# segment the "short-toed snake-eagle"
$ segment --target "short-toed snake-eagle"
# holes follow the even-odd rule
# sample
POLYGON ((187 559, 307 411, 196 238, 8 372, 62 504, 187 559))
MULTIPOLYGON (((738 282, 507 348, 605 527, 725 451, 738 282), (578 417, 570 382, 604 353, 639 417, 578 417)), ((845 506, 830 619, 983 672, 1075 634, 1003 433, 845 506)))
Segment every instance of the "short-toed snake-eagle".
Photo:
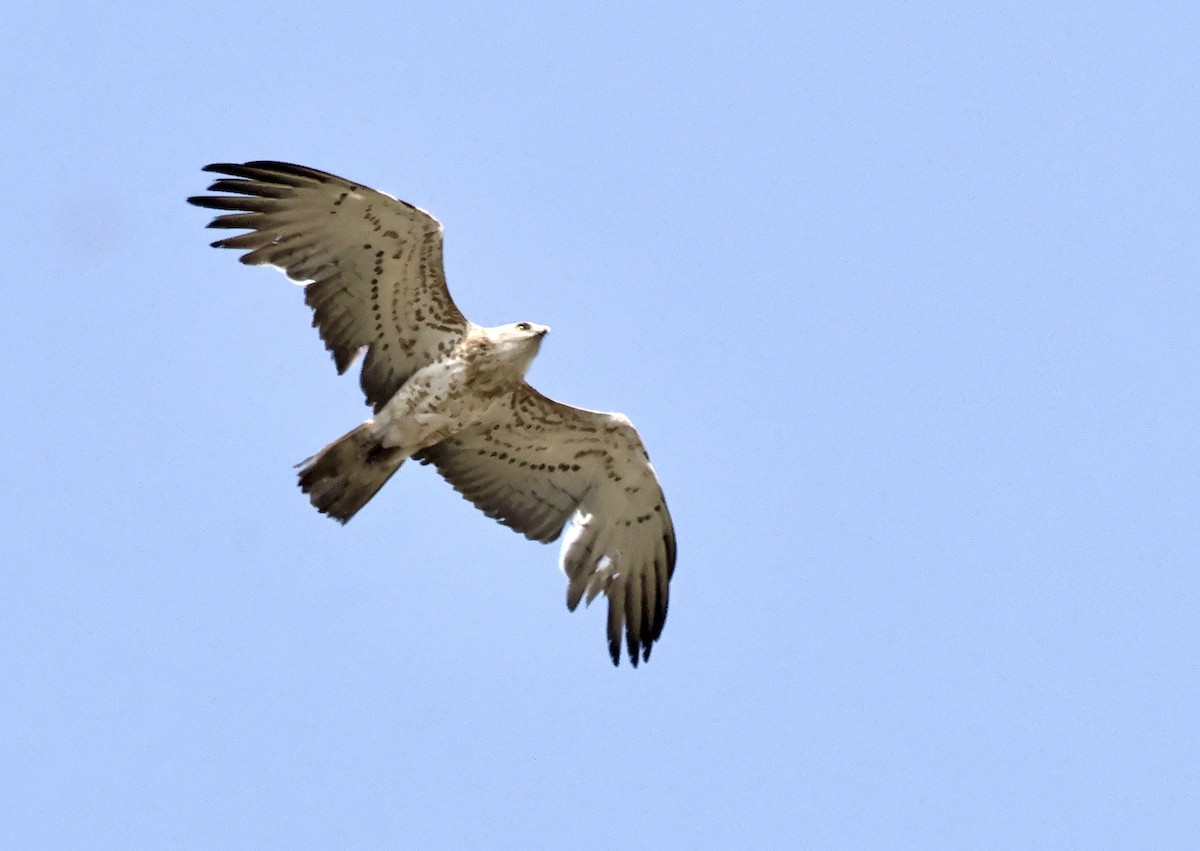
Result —
POLYGON ((467 321, 451 299, 443 272, 441 224, 425 211, 378 191, 311 168, 271 161, 240 164, 213 164, 204 169, 223 176, 209 187, 216 194, 189 198, 190 203, 222 212, 209 227, 247 231, 212 243, 216 247, 242 250, 241 263, 276 266, 304 285, 305 299, 314 312, 314 321, 341 374, 362 354, 361 387, 375 415, 310 458, 300 469, 300 486, 317 509, 345 524, 410 457, 434 466, 452 486, 487 515, 538 542, 553 542, 571 523, 559 560, 568 580, 567 604, 570 609, 603 593, 608 599, 607 638, 614 665, 619 662, 623 635, 632 664, 647 659, 664 626, 676 553, 674 529, 661 489, 637 431, 625 416, 576 408, 547 398, 523 380, 549 328, 528 321, 486 328, 467 321))

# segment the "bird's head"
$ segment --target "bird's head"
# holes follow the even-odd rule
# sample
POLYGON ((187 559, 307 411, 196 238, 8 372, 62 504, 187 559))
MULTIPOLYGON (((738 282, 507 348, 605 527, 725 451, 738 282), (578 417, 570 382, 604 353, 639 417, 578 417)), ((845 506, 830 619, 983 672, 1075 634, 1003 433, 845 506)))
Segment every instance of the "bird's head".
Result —
POLYGON ((497 356, 518 369, 522 375, 526 371, 539 350, 542 341, 551 329, 547 326, 529 322, 517 322, 490 329, 490 334, 497 356))

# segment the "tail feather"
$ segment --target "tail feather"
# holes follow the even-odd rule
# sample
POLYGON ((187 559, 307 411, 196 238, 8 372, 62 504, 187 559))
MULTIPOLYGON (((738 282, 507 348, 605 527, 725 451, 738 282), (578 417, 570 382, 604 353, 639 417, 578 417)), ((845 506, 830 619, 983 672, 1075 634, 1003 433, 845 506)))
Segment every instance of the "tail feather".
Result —
POLYGON ((317 509, 344 524, 362 508, 400 467, 407 456, 399 449, 384 447, 372 433, 369 424, 363 424, 327 446, 300 465, 299 486, 317 509))

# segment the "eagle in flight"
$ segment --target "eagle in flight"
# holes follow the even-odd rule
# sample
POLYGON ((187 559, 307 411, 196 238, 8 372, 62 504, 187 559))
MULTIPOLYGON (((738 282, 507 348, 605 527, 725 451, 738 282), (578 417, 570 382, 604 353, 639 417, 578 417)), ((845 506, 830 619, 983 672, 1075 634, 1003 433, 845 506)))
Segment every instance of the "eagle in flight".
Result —
POLYGON ((570 611, 603 593, 608 599, 607 638, 612 661, 619 665, 623 637, 632 665, 648 658, 663 629, 677 550, 673 526, 657 477, 637 431, 625 416, 573 407, 547 398, 523 379, 550 328, 529 321, 485 328, 466 319, 452 300, 443 274, 443 226, 426 211, 373 189, 315 169, 273 161, 211 165, 203 170, 221 175, 208 189, 219 194, 190 197, 192 204, 222 212, 208 226, 248 231, 214 242, 213 247, 243 250, 242 264, 275 266, 302 284, 318 330, 341 374, 363 353, 360 385, 375 415, 301 464, 299 484, 317 510, 345 524, 409 458, 432 465, 456 490, 487 515, 536 541, 551 543, 571 524, 560 553, 570 611))

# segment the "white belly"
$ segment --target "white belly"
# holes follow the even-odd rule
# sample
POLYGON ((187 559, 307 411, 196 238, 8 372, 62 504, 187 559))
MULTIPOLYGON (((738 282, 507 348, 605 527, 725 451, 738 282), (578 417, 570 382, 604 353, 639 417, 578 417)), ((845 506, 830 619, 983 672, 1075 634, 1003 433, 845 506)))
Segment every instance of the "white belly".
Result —
POLYGON ((414 373, 395 396, 379 412, 373 420, 374 431, 386 448, 398 448, 410 455, 426 447, 437 443, 486 416, 496 400, 481 397, 467 384, 465 366, 458 360, 447 360, 428 365, 414 373))

